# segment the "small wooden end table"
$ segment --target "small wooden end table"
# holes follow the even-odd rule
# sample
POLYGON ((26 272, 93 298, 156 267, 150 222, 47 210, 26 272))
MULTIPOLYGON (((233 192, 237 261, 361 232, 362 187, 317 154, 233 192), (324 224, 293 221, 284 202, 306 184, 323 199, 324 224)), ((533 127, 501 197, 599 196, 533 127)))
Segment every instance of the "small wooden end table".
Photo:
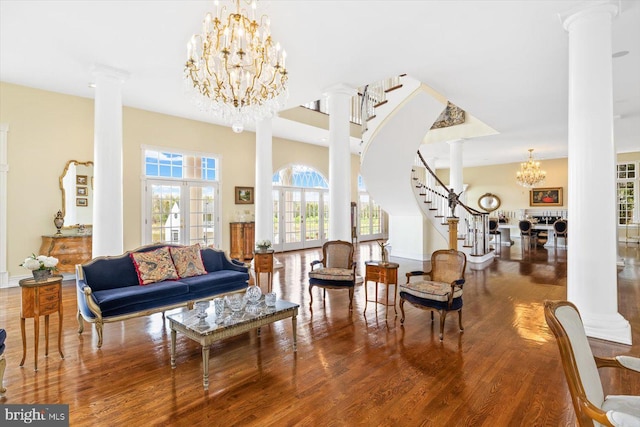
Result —
POLYGON ((23 367, 26 356, 26 345, 25 318, 34 318, 34 370, 37 372, 39 332, 39 316, 45 316, 45 356, 48 356, 49 342, 49 315, 57 312, 59 319, 58 342, 58 348, 61 358, 65 359, 61 349, 63 313, 62 298, 62 282, 63 276, 59 275, 54 275, 43 281, 36 281, 32 278, 19 280, 19 284, 22 292, 21 305, 21 330, 23 346, 23 356, 19 366, 23 367))
POLYGON ((390 262, 374 261, 367 261, 365 264, 365 277, 364 281, 365 293, 365 305, 364 312, 366 312, 367 304, 369 302, 374 302, 385 306, 385 317, 387 316, 388 308, 389 306, 393 305, 395 314, 397 315, 396 304, 398 280, 397 279, 399 264, 390 262), (382 283, 387 286, 386 299, 384 303, 378 300, 378 283, 382 283), (368 298, 367 281, 375 281, 376 284, 375 299, 371 300, 368 298), (389 286, 394 285, 394 297, 393 304, 389 304, 389 286))
POLYGON ((267 273, 267 292, 271 292, 272 290, 273 273, 274 255, 274 250, 267 250, 263 251, 256 251, 254 257, 254 270, 256 274, 256 285, 260 288, 260 277, 261 273, 267 273))

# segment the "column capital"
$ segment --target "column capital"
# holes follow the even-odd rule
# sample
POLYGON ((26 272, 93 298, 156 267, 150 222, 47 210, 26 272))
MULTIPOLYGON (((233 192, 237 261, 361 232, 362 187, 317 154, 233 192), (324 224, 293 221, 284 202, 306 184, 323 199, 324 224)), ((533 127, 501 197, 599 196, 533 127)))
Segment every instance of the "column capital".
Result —
POLYGON ((598 14, 608 13, 612 19, 619 13, 619 2, 614 0, 602 0, 598 1, 593 1, 581 3, 581 4, 564 12, 558 14, 558 16, 563 25, 563 28, 567 31, 571 31, 571 26, 577 21, 586 17, 598 14))
POLYGON ((464 138, 459 138, 461 139, 450 140, 446 142, 451 145, 457 144, 461 144, 464 143, 466 139, 464 138))
POLYGON ((130 73, 123 70, 99 64, 95 64, 90 68, 91 75, 94 79, 100 77, 104 77, 119 81, 120 83, 124 83, 130 77, 130 73))
POLYGON ((328 87, 323 90, 323 96, 329 97, 335 95, 340 95, 353 96, 357 94, 357 89, 349 85, 343 83, 339 83, 328 87))

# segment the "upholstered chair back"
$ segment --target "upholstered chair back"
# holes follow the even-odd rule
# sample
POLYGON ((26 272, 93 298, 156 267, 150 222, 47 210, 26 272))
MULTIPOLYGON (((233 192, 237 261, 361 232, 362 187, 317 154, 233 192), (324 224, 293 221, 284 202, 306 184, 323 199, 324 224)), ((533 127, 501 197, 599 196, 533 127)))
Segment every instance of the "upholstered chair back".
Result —
POLYGON ((431 259, 431 264, 432 268, 431 273, 431 280, 438 282, 450 283, 464 278, 464 273, 466 265, 466 258, 463 252, 452 250, 438 250, 433 253, 431 259))
POLYGON ((323 247, 324 264, 325 268, 337 268, 350 269, 353 264, 353 246, 351 243, 344 241, 331 241, 326 243, 323 247))

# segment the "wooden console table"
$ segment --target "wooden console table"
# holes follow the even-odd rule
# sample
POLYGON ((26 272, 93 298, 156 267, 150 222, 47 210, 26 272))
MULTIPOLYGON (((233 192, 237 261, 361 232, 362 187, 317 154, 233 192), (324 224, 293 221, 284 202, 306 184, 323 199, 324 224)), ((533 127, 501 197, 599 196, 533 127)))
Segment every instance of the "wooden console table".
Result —
POLYGON ((366 312, 367 304, 369 302, 374 302, 386 306, 385 317, 387 316, 388 308, 391 304, 389 304, 389 286, 394 285, 394 298, 393 303, 394 311, 397 315, 396 305, 397 289, 398 283, 397 276, 399 264, 390 262, 386 263, 379 261, 367 261, 365 264, 365 277, 364 281, 365 295, 365 307, 364 312, 366 312), (367 285, 368 281, 376 281, 375 300, 369 300, 368 296, 367 285), (386 300, 384 303, 378 300, 378 283, 382 283, 387 286, 386 293, 386 300))
POLYGON ((61 358, 65 359, 61 349, 63 312, 62 301, 62 276, 56 275, 38 283, 32 278, 19 280, 19 284, 22 292, 21 305, 21 330, 23 346, 23 356, 19 366, 23 366, 26 358, 26 345, 25 318, 34 318, 34 370, 37 372, 39 332, 39 316, 45 316, 45 356, 48 356, 49 342, 49 315, 57 311, 59 319, 58 342, 58 348, 61 358))

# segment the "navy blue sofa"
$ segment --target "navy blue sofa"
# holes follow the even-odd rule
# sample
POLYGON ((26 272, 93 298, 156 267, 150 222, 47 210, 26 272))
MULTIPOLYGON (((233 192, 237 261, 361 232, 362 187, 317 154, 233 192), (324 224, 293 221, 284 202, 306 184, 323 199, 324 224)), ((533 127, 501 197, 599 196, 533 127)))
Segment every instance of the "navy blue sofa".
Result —
POLYGON ((102 347, 102 338, 103 324, 151 314, 185 306, 191 308, 195 301, 209 299, 216 296, 246 290, 249 278, 248 269, 244 264, 228 258, 223 251, 210 248, 201 249, 201 256, 207 274, 155 283, 143 286, 139 284, 138 274, 129 253, 150 251, 165 246, 180 246, 178 245, 153 244, 130 251, 118 256, 110 256, 98 257, 84 264, 76 266, 76 275, 79 334, 84 330, 83 320, 95 324, 98 337, 98 348, 102 347))

